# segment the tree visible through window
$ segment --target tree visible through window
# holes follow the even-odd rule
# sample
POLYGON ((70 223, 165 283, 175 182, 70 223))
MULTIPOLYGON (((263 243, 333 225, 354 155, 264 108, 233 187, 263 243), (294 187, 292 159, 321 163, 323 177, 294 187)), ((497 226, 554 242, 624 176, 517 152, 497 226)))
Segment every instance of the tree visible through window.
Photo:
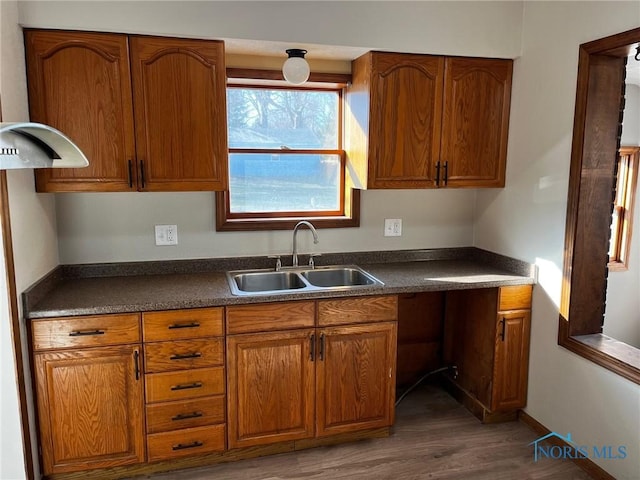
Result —
POLYGON ((312 217, 344 215, 344 154, 341 142, 341 91, 264 87, 227 86, 229 158, 229 177, 228 218, 272 218, 314 216, 312 217))

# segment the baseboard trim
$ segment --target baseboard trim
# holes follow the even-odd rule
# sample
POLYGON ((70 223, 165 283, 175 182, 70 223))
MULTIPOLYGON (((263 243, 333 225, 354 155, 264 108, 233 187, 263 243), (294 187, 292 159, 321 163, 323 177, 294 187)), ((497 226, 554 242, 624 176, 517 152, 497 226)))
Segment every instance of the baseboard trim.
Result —
MULTIPOLYGON (((594 479, 599 480, 616 480, 614 477, 591 460, 587 458, 577 458, 570 460, 594 479)), ((542 436, 551 433, 549 429, 525 412, 521 410, 518 415, 518 419, 523 423, 530 427, 533 431, 542 436)), ((563 447, 570 445, 557 437, 551 437, 546 439, 550 444, 563 447)))

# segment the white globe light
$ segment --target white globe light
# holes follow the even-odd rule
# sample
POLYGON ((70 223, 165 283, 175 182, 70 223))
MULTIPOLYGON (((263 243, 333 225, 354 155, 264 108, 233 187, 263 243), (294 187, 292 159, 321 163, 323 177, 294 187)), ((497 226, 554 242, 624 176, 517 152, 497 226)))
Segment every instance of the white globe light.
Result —
POLYGON ((284 77, 288 82, 294 85, 299 85, 304 83, 308 80, 310 73, 310 69, 309 65, 305 59, 301 57, 289 57, 284 63, 282 69, 284 77))

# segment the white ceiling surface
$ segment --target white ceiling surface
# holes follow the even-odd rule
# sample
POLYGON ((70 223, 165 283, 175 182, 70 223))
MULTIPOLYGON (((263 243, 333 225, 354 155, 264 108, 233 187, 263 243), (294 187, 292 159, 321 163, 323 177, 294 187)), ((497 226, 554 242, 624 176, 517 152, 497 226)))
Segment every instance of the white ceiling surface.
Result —
POLYGON ((635 56, 637 53, 637 49, 640 45, 640 43, 632 45, 630 49, 627 61, 626 74, 626 83, 640 86, 640 60, 636 60, 635 56))
POLYGON ((293 48, 304 49, 308 51, 307 58, 311 59, 328 60, 352 60, 369 51, 365 48, 299 43, 268 41, 261 41, 242 39, 243 40, 225 38, 225 53, 232 55, 247 55, 258 56, 287 58, 286 50, 293 48))

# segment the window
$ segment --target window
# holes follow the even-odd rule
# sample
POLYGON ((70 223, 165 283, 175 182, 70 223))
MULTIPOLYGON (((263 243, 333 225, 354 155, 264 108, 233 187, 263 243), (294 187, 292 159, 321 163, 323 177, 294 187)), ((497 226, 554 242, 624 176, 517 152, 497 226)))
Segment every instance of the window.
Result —
POLYGON ((229 147, 229 190, 216 195, 217 230, 283 229, 292 227, 299 219, 312 219, 317 227, 357 226, 357 215, 354 194, 345 187, 345 154, 342 143, 342 106, 343 94, 341 86, 314 83, 309 87, 295 87, 279 82, 229 83, 227 90, 228 139, 229 147))
POLYGON ((632 224, 634 203, 637 181, 638 160, 640 148, 636 147, 622 147, 619 152, 617 167, 616 192, 613 207, 611 230, 611 237, 609 253, 609 270, 627 270, 632 230, 632 224))

